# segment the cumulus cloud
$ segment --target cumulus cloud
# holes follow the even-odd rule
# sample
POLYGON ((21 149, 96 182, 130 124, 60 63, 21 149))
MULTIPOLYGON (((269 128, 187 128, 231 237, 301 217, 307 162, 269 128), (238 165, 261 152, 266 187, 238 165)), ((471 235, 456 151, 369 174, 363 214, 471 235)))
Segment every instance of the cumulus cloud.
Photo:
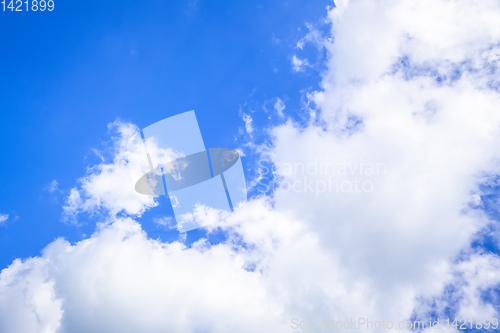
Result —
POLYGON ((9 218, 9 215, 7 214, 0 214, 0 223, 6 222, 9 218))
MULTIPOLYGON (((66 219, 75 221, 79 213, 87 213, 91 214, 104 212, 113 216, 119 213, 124 213, 130 215, 140 216, 146 210, 157 205, 156 197, 139 194, 135 190, 135 183, 143 175, 157 167, 157 165, 149 165, 146 156, 146 150, 138 129, 135 125, 118 120, 109 125, 110 130, 117 135, 112 140, 112 149, 113 157, 109 162, 100 153, 102 163, 88 168, 87 175, 79 180, 79 185, 71 189, 63 208, 66 219)), ((146 143, 148 147, 147 151, 154 161, 167 161, 174 160, 178 154, 169 149, 160 149, 151 138, 146 143)))
POLYGON ((247 134, 251 137, 253 132, 253 124, 252 126, 253 121, 252 117, 249 115, 245 113, 243 113, 242 118, 245 124, 245 130, 247 134))
MULTIPOLYGON (((497 308, 483 296, 500 284, 500 260, 494 252, 477 249, 471 243, 497 224, 484 210, 482 184, 500 174, 500 121, 497 71, 500 40, 500 3, 493 1, 408 0, 379 2, 361 1, 339 1, 328 13, 334 39, 322 41, 329 55, 320 90, 308 95, 315 115, 305 126, 289 120, 271 129, 271 146, 264 149, 271 163, 258 180, 262 186, 275 186, 272 197, 262 194, 247 202, 230 214, 201 207, 192 217, 203 221, 208 233, 223 231, 226 241, 213 246, 204 237, 190 247, 179 241, 163 243, 148 238, 135 220, 116 216, 122 211, 134 218, 157 204, 154 198, 136 194, 127 169, 147 170, 140 144, 127 151, 126 146, 137 130, 133 125, 120 123, 112 125, 117 131, 113 160, 91 168, 69 195, 64 209, 69 216, 106 210, 105 223, 89 238, 72 245, 60 238, 48 246, 40 257, 16 261, 0 273, 0 331, 39 332, 180 332, 290 332, 292 319, 314 321, 326 318, 345 319, 363 317, 375 320, 403 320, 431 315, 473 318, 498 315, 497 308), (268 175, 274 182, 263 181, 268 175)), ((170 225, 168 218, 158 218, 156 224, 170 225)))
POLYGON ((60 190, 58 181, 54 179, 55 180, 52 180, 50 184, 46 187, 48 191, 52 193, 54 192, 58 192, 62 191, 60 190))
MULTIPOLYGON (((277 167, 283 183, 303 189, 300 193, 284 189, 275 193, 276 208, 288 210, 320 232, 322 243, 326 251, 341 258, 342 266, 358 278, 369 280, 374 294, 364 300, 378 303, 380 317, 397 313, 402 317, 411 315, 417 298, 423 295, 440 294, 445 286, 453 282, 450 263, 462 250, 467 248, 478 231, 492 223, 482 211, 469 207, 480 192, 479 184, 488 176, 499 174, 500 114, 498 110, 500 99, 495 81, 497 61, 493 54, 499 54, 500 8, 497 2, 487 1, 480 4, 463 1, 401 1, 395 2, 337 1, 337 7, 329 12, 334 42, 324 44, 331 56, 322 84, 324 88, 310 96, 316 104, 319 118, 316 123, 303 129, 290 122, 275 129, 273 160, 276 165, 323 166, 329 172, 286 172, 277 167), (386 165, 386 172, 340 172, 334 166, 354 167, 362 162, 386 165), (311 184, 309 191, 303 184, 311 184)), ((495 287, 495 281, 486 279, 481 288, 495 287)), ((497 265, 489 265, 490 269, 498 274, 497 265)))
MULTIPOLYGON (((112 224, 99 230, 90 238, 73 245, 61 239, 49 245, 40 257, 23 261, 17 260, 1 273, 0 302, 6 311, 0 311, 0 328, 2 332, 84 332, 95 331, 118 332, 165 332, 232 331, 251 332, 260 331, 277 332, 288 325, 287 309, 273 294, 276 281, 264 277, 260 271, 264 269, 269 273, 279 276, 290 273, 290 267, 284 266, 288 273, 274 264, 284 259, 314 267, 309 258, 300 252, 309 249, 314 250, 314 241, 308 238, 288 216, 275 212, 263 201, 249 204, 222 224, 233 231, 228 242, 213 247, 203 239, 188 248, 181 242, 163 243, 148 238, 138 223, 130 219, 114 219, 112 224), (288 257, 285 251, 293 251, 295 258, 288 257), (268 266, 275 267, 270 272, 268 266), (242 241, 248 246, 243 248, 242 241)), ((301 307, 290 302, 294 298, 291 294, 287 306, 301 307)), ((210 212, 206 212, 205 220, 210 223, 210 212)), ((314 261, 325 260, 318 256, 314 261)), ((212 225, 222 223, 213 220, 212 225)), ((300 288, 296 281, 291 283, 300 288)))
POLYGON ((4 269, 0 275, 0 331, 5 332, 41 332, 45 333, 54 332, 58 329, 60 320, 62 316, 61 301, 56 299, 54 292, 54 286, 46 266, 44 258, 33 258, 24 262, 18 259, 13 262, 8 269, 4 269))
POLYGON ((309 31, 306 35, 297 42, 296 47, 297 49, 302 50, 303 50, 306 44, 311 44, 321 50, 324 48, 324 37, 323 37, 321 32, 315 28, 312 24, 306 23, 305 25, 306 27, 309 31))

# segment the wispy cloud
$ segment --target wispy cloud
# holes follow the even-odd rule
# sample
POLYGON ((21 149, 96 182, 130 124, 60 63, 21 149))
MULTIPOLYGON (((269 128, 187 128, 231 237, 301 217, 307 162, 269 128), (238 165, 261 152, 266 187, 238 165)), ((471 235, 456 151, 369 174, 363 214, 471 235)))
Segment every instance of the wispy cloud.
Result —
POLYGON ((304 71, 305 68, 310 66, 309 61, 306 59, 300 59, 295 55, 293 55, 292 58, 291 63, 292 61, 292 68, 295 72, 299 72, 304 71))
POLYGON ((283 112, 285 109, 285 103, 279 98, 277 98, 275 104, 274 103, 274 108, 280 118, 284 118, 284 114, 283 112))
MULTIPOLYGON (((117 120, 109 126, 117 135, 113 138, 111 146, 113 156, 111 160, 101 159, 102 163, 93 166, 88 169, 88 174, 80 179, 78 186, 71 189, 64 206, 64 218, 69 221, 76 222, 77 216, 82 213, 91 214, 102 214, 106 216, 113 216, 121 212, 136 216, 140 215, 147 209, 157 205, 156 197, 139 194, 135 190, 135 181, 151 169, 145 158, 146 154, 143 143, 136 126, 117 120)), ((175 156, 174 152, 157 149, 153 142, 149 142, 148 148, 153 157, 168 155, 175 156)))

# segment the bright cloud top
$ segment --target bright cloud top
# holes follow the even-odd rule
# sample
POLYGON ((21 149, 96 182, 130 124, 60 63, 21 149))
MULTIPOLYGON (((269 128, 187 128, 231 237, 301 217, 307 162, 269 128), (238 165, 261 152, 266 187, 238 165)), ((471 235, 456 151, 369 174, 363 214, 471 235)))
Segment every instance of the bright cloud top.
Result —
MULTIPOLYGON (((77 215, 82 212, 91 213, 105 212, 112 216, 116 215, 121 212, 131 215, 140 216, 146 209, 157 206, 156 197, 141 195, 135 191, 135 182, 143 175, 151 170, 146 157, 146 151, 137 127, 131 124, 127 124, 120 121, 117 121, 109 125, 110 129, 116 132, 118 136, 113 139, 112 147, 113 159, 108 163, 104 161, 98 165, 88 168, 88 174, 79 180, 79 186, 72 189, 63 208, 66 217, 73 221, 77 220, 77 215)), ((153 141, 148 141, 149 153, 154 160, 164 159, 173 160, 178 156, 171 150, 158 148, 153 141)))
MULTIPOLYGON (((375 320, 426 318, 431 313, 469 318, 499 317, 496 308, 482 296, 500 284, 500 260, 496 254, 470 246, 474 240, 497 227, 485 212, 480 185, 500 175, 500 98, 497 74, 500 51, 500 4, 495 1, 474 2, 441 0, 372 2, 374 1, 338 1, 328 14, 332 27, 331 36, 321 41, 329 56, 320 91, 309 94, 309 101, 317 105, 307 126, 302 126, 283 116, 285 123, 271 128, 271 146, 268 150, 279 186, 272 198, 262 195, 246 203, 230 215, 201 207, 194 216, 204 221, 209 231, 222 230, 229 236, 225 242, 214 246, 203 239, 189 248, 180 242, 162 243, 148 238, 134 219, 115 217, 120 212, 134 217, 157 205, 154 199, 135 194, 133 186, 122 179, 130 179, 128 169, 135 166, 135 155, 125 157, 123 147, 135 129, 131 124, 115 123, 116 131, 114 161, 93 167, 70 193, 65 209, 68 216, 107 211, 107 222, 90 238, 73 245, 61 239, 49 245, 40 257, 16 261, 0 274, 0 330, 22 332, 122 332, 206 331, 271 332, 291 331, 291 318, 308 321, 365 317, 375 320)), ((245 119, 248 135, 257 130, 250 118, 245 119)), ((306 60, 292 64, 297 71, 307 70, 306 60)), ((282 113, 285 104, 277 103, 276 110, 282 113)), ((261 169, 264 178, 272 170, 261 169)))

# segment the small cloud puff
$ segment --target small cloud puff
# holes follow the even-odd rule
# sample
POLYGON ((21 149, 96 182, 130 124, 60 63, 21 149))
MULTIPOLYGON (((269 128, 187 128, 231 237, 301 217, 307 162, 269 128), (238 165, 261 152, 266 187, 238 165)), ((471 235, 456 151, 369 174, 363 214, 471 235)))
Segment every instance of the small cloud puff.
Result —
POLYGON ((293 71, 298 72, 304 71, 305 67, 309 67, 310 65, 307 59, 300 59, 295 55, 293 55, 292 58, 292 67, 293 71))

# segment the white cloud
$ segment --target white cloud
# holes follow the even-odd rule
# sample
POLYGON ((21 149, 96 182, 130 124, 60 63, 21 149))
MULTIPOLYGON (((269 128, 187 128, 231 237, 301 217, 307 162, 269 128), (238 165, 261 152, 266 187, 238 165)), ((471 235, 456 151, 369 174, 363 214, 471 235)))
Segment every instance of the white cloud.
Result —
POLYGON ((242 118, 245 123, 245 130, 248 135, 252 136, 253 130, 253 124, 252 126, 253 120, 251 116, 245 113, 243 113, 242 118))
POLYGON ((494 307, 491 303, 484 302, 481 294, 488 292, 488 289, 496 287, 500 284, 500 260, 497 255, 481 253, 475 253, 453 267, 454 278, 448 293, 440 297, 428 299, 417 306, 416 312, 426 314, 433 312, 444 313, 447 308, 456 310, 455 318, 497 318, 498 314, 494 307))
POLYGON ((81 185, 70 192, 66 207, 68 213, 107 211, 109 220, 92 237, 73 245, 59 239, 48 246, 41 257, 15 262, 0 274, 0 331, 83 332, 95 331, 118 332, 202 331, 290 332, 290 319, 357 318, 404 320, 436 310, 441 315, 452 301, 457 317, 498 316, 494 307, 481 299, 483 292, 500 284, 499 256, 475 250, 470 245, 477 232, 494 223, 480 209, 482 192, 479 184, 500 173, 500 112, 496 72, 500 41, 500 3, 492 1, 477 2, 440 0, 372 2, 367 1, 339 1, 329 13, 334 43, 324 44, 329 54, 328 69, 323 73, 322 90, 309 95, 317 115, 306 127, 289 121, 272 129, 271 147, 262 148, 275 164, 280 187, 272 199, 264 196, 251 200, 230 215, 202 208, 192 218, 203 219, 208 229, 228 232, 228 241, 211 247, 204 239, 189 248, 180 242, 162 243, 147 238, 136 221, 116 217, 116 213, 140 214, 156 204, 153 198, 136 195, 132 184, 124 180, 133 159, 144 160, 143 152, 125 156, 125 143, 136 129, 128 124, 115 125, 119 132, 113 161, 90 168, 81 185), (444 291, 447 286, 454 286, 460 296, 450 301, 444 291))
POLYGON ((306 23, 306 26, 309 31, 306 35, 297 42, 296 47, 297 49, 302 50, 303 50, 306 44, 311 44, 317 48, 322 50, 324 47, 324 39, 320 32, 316 29, 313 25, 306 23))
POLYGON ((0 223, 6 222, 9 218, 9 215, 7 214, 0 214, 0 223))
POLYGON ((47 186, 47 190, 52 193, 55 192, 59 192, 60 190, 58 181, 54 179, 55 180, 52 180, 50 184, 47 186))
POLYGON ((0 331, 5 332, 39 332, 46 333, 55 332, 59 326, 59 322, 62 317, 62 302, 56 298, 54 290, 54 285, 46 265, 46 260, 43 258, 33 258, 21 263, 20 259, 15 260, 9 268, 2 271, 0 275, 0 331))
POLYGON ((277 113, 280 118, 284 118, 284 114, 283 112, 285 108, 286 107, 284 102, 279 98, 276 98, 276 101, 274 105, 274 109, 275 109, 277 113))
MULTIPOLYGON (((230 243, 210 246, 202 240, 189 249, 179 242, 163 244, 147 238, 137 223, 129 219, 118 219, 88 239, 72 245, 61 239, 54 242, 44 250, 42 257, 15 262, 0 274, 0 304, 4 305, 6 311, 0 311, 0 330, 7 332, 52 332, 59 326, 58 332, 83 332, 94 331, 119 332, 123 331, 134 332, 193 332, 202 330, 251 332, 260 331, 275 332, 288 325, 289 321, 281 304, 269 293, 273 291, 263 281, 264 277, 257 271, 252 272, 245 268, 254 260, 264 260, 258 254, 265 254, 274 248, 273 242, 279 240, 294 246, 309 247, 294 230, 287 218, 277 213, 268 212, 269 208, 258 202, 232 217, 245 222, 249 240, 261 246, 259 253, 245 250, 235 243, 230 243), (273 234, 275 238, 271 239, 268 234, 273 234)), ((238 221, 233 220, 226 223, 237 229, 238 221)))
POLYGON ((310 65, 307 59, 300 59, 295 55, 293 55, 292 58, 292 67, 295 72, 299 72, 303 71, 305 67, 310 66, 310 65))

